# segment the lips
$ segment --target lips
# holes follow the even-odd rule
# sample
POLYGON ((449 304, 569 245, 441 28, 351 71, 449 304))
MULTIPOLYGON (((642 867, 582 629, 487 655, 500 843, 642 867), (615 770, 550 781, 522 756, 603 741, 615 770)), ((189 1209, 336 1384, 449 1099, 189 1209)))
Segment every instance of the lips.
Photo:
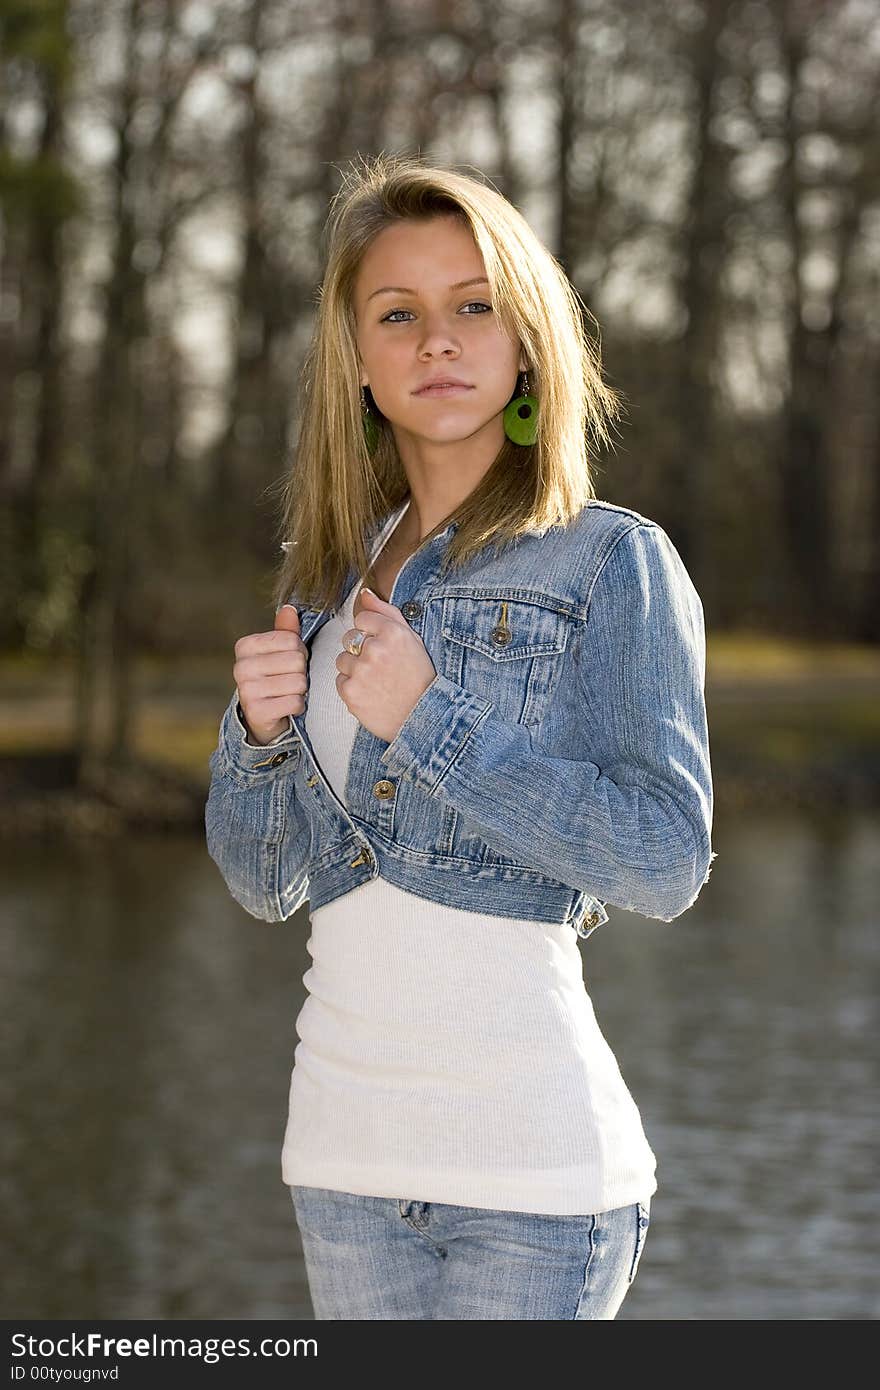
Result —
POLYGON ((468 383, 452 378, 430 381, 413 393, 420 396, 442 396, 455 394, 473 389, 468 383))

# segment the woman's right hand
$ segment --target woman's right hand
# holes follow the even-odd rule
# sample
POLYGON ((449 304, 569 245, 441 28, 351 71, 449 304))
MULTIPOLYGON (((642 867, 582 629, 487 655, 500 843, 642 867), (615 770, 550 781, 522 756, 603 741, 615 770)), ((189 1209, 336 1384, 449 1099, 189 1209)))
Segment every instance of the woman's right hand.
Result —
POLYGON ((265 745, 287 729, 287 715, 303 714, 305 706, 305 694, 308 688, 308 649, 301 638, 298 611, 291 605, 284 605, 277 612, 273 631, 246 635, 235 643, 234 679, 250 736, 256 744, 265 745))

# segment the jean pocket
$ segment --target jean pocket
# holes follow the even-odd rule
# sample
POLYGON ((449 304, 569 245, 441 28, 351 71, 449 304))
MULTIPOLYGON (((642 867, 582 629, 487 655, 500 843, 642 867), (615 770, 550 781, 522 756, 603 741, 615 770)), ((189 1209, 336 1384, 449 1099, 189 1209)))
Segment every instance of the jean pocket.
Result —
POLYGON ((549 599, 481 596, 475 597, 461 595, 444 598, 441 623, 443 646, 437 669, 468 691, 490 701, 501 718, 528 726, 536 725, 544 718, 561 676, 571 624, 549 599))
POLYGON ((637 1201, 635 1205, 636 1229, 636 1237, 634 1254, 628 1278, 628 1282, 631 1286, 636 1277, 651 1219, 649 1206, 637 1201))

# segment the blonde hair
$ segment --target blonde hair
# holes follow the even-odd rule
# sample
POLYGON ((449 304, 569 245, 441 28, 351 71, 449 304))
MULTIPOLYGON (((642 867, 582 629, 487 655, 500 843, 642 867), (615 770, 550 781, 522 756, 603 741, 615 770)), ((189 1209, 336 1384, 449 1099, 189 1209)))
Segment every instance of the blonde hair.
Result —
POLYGON ((499 548, 526 531, 570 523, 594 495, 591 462, 592 447, 609 442, 609 423, 620 417, 623 398, 603 381, 599 348, 586 334, 580 311, 595 321, 560 266, 516 208, 482 179, 416 156, 383 154, 347 169, 329 210, 326 267, 312 339, 303 366, 300 401, 301 427, 293 467, 283 480, 281 539, 284 555, 275 584, 275 608, 294 596, 299 605, 321 610, 340 605, 344 582, 352 566, 362 580, 369 569, 368 539, 384 517, 401 504, 410 489, 389 422, 379 414, 379 443, 371 458, 363 434, 353 289, 364 252, 384 229, 403 220, 456 215, 470 228, 485 265, 493 307, 505 332, 522 343, 528 364, 530 391, 539 401, 537 442, 527 447, 507 440, 481 482, 421 543, 458 523, 444 555, 444 571, 464 563, 489 543, 499 548))

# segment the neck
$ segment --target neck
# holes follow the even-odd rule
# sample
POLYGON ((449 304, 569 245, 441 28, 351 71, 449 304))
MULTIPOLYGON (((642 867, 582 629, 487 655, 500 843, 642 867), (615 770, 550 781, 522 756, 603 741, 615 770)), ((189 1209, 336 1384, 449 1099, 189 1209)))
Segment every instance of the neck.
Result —
POLYGON ((471 494, 494 463, 504 443, 503 424, 499 415, 467 440, 437 443, 414 437, 395 427, 395 439, 409 485, 410 505, 396 532, 402 542, 405 534, 414 548, 471 494))

